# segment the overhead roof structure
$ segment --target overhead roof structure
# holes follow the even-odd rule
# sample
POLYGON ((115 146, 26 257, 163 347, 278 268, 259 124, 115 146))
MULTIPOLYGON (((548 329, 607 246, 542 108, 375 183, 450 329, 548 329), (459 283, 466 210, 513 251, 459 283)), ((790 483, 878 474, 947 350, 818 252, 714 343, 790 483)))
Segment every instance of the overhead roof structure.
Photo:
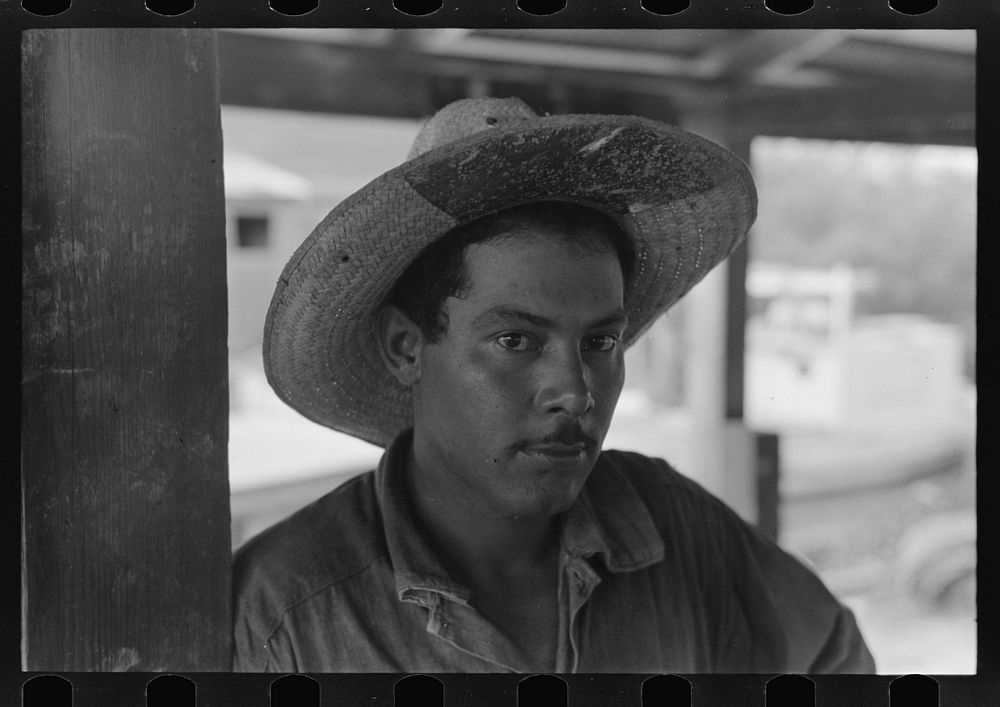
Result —
POLYGON ((221 32, 220 51, 223 103, 412 118, 425 117, 450 100, 469 95, 520 95, 537 108, 554 112, 627 112, 671 121, 692 113, 719 112, 738 136, 771 135, 974 145, 975 121, 974 79, 976 36, 972 30, 659 30, 343 29, 229 30, 221 32))

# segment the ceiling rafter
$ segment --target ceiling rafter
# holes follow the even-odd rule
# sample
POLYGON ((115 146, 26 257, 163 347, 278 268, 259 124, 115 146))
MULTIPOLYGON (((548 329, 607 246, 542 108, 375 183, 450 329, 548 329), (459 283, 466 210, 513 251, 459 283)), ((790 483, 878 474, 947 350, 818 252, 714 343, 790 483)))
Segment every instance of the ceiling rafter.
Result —
MULTIPOLYGON (((633 50, 623 44, 620 34, 604 47, 575 41, 569 34, 555 42, 529 32, 510 37, 465 30, 331 30, 223 30, 222 48, 234 69, 225 91, 228 100, 245 105, 289 105, 308 110, 401 116, 424 116, 445 97, 515 90, 538 93, 578 95, 583 102, 618 101, 631 106, 671 104, 678 114, 716 111, 728 115, 742 129, 817 133, 898 136, 907 141, 917 132, 936 140, 971 144, 974 139, 974 51, 943 51, 941 41, 921 52, 915 45, 927 40, 888 42, 877 36, 848 30, 665 31, 642 35, 633 50), (911 62, 917 70, 886 74, 886 63, 911 62), (367 76, 374 76, 382 89, 362 96, 367 76), (258 35, 248 42, 237 40, 236 33, 258 35)), ((961 46, 957 35, 948 46, 961 46)))
MULTIPOLYGON (((587 45, 559 44, 529 39, 511 39, 488 36, 478 36, 471 32, 449 37, 449 41, 440 41, 440 36, 422 34, 433 30, 413 30, 406 33, 412 37, 405 42, 406 47, 420 50, 433 57, 477 60, 534 65, 540 67, 558 67, 614 73, 710 80, 715 76, 691 59, 662 52, 636 51, 587 45)), ((228 30, 287 39, 294 38, 341 46, 357 46, 388 49, 403 46, 393 39, 393 31, 376 30, 355 34, 355 30, 297 30, 292 35, 286 30, 253 29, 249 30, 228 30)))
POLYGON ((609 74, 682 79, 689 81, 738 83, 749 82, 760 85, 788 88, 824 87, 834 85, 837 79, 836 73, 802 68, 803 64, 841 41, 837 30, 791 30, 781 31, 755 30, 744 38, 717 45, 708 52, 693 57, 666 51, 635 50, 589 44, 556 43, 532 39, 476 35, 472 30, 444 28, 440 29, 420 29, 401 32, 393 30, 303 29, 293 31, 260 29, 240 31, 256 34, 290 37, 338 46, 376 48, 392 51, 412 51, 435 57, 590 71, 609 74))
POLYGON ((837 77, 831 72, 804 69, 803 65, 829 51, 844 41, 844 30, 753 30, 733 40, 711 46, 696 59, 702 71, 717 80, 736 84, 751 83, 759 85, 817 87, 835 85, 837 77))

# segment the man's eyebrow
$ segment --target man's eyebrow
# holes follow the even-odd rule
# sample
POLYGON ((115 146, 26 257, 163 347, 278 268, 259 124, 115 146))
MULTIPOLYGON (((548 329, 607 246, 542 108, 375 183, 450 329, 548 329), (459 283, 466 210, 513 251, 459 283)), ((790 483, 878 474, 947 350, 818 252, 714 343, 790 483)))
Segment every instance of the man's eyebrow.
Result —
POLYGON ((483 326, 512 321, 523 321, 541 327, 551 326, 555 324, 553 320, 530 312, 506 305, 496 305, 479 314, 473 321, 474 326, 483 326))
POLYGON ((629 320, 628 316, 624 309, 618 308, 613 312, 606 316, 594 322, 589 325, 593 328, 601 327, 611 325, 617 325, 626 326, 629 320))
MULTIPOLYGON (((488 326, 513 321, 522 321, 540 327, 551 327, 557 325, 554 320, 528 311, 506 305, 498 305, 488 309, 473 319, 472 325, 477 326, 488 326)), ((617 324, 626 325, 629 318, 622 308, 617 308, 615 311, 589 324, 591 328, 617 324)))

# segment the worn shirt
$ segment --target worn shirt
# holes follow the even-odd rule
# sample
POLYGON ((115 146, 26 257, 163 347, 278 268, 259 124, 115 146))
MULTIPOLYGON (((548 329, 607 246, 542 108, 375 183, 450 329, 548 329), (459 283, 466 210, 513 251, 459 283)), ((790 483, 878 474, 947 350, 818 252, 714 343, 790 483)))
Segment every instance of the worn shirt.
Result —
POLYGON ((235 558, 235 670, 295 672, 553 672, 626 672, 649 673, 751 672, 780 673, 872 672, 875 667, 850 611, 838 602, 810 570, 665 461, 627 452, 603 451, 574 506, 561 517, 561 557, 558 593, 559 628, 556 666, 537 666, 475 609, 475 598, 449 574, 419 532, 406 498, 404 473, 410 436, 404 434, 389 447, 377 469, 355 478, 245 544, 235 558))

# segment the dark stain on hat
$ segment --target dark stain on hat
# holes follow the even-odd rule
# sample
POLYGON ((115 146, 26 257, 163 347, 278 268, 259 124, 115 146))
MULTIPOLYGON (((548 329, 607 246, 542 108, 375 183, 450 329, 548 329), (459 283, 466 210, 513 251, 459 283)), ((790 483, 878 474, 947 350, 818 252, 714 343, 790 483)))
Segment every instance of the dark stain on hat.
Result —
POLYGON ((511 205, 546 198, 562 198, 599 204, 614 213, 628 214, 636 201, 651 205, 693 197, 716 186, 710 175, 719 167, 693 158, 689 147, 679 144, 641 120, 613 126, 603 122, 563 129, 542 126, 531 129, 494 128, 490 139, 459 147, 433 161, 414 164, 405 174, 406 181, 424 198, 461 222, 511 205))

